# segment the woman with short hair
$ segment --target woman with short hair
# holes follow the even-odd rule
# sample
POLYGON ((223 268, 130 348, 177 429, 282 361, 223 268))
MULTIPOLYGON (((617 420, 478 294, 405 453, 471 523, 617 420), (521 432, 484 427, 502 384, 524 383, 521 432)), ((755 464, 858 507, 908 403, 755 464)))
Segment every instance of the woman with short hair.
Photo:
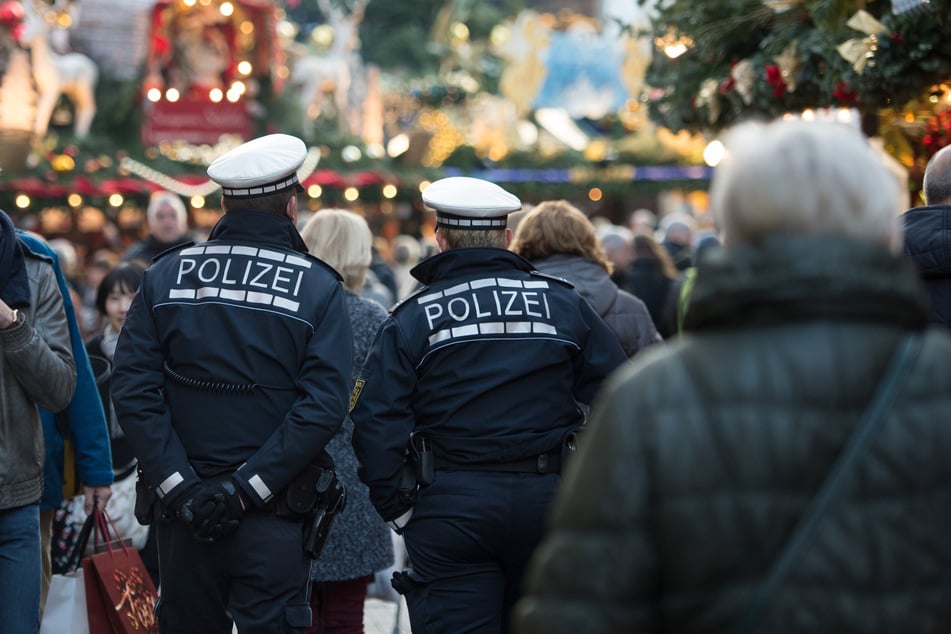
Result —
POLYGON ((541 272, 566 279, 574 285, 577 292, 584 297, 614 332, 629 358, 648 346, 662 341, 646 306, 640 299, 618 287, 610 278, 613 265, 607 258, 590 221, 582 212, 565 200, 541 202, 521 219, 509 249, 529 260, 541 272))

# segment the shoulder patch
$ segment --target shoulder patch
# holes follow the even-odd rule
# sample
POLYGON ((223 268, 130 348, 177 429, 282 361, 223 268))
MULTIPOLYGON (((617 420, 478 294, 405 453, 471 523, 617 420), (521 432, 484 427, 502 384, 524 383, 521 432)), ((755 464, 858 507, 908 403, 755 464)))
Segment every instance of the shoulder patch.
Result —
POLYGON ((356 380, 350 398, 348 411, 352 412, 358 400, 363 388, 365 384, 365 380, 361 378, 356 380))
POLYGON ((156 262, 160 259, 172 253, 184 248, 193 246, 197 243, 193 241, 188 241, 165 250, 159 253, 152 258, 152 263, 156 262))
POLYGON ((574 284, 564 278, 540 272, 541 271, 533 270, 529 273, 534 277, 543 278, 548 280, 552 280, 560 283, 570 288, 574 288, 574 284))

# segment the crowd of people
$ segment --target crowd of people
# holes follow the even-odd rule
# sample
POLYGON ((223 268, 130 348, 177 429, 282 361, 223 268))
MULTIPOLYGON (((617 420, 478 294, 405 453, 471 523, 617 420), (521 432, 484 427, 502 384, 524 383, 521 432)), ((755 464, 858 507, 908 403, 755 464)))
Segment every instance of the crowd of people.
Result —
POLYGON ((951 148, 933 156, 924 175, 925 206, 905 210, 897 181, 857 130, 835 124, 778 121, 737 125, 712 182, 709 205, 716 227, 701 226, 690 213, 635 210, 621 224, 587 215, 568 200, 522 201, 497 184, 469 177, 441 178, 422 191, 422 201, 435 217, 435 245, 405 234, 384 245, 359 214, 347 209, 298 210, 298 170, 307 152, 301 139, 277 133, 254 139, 216 159, 207 174, 222 187, 222 217, 206 237, 192 232, 183 199, 169 191, 154 194, 146 212, 149 234, 122 251, 97 251, 80 264, 71 245, 17 228, 0 214, 0 632, 37 633, 51 574, 61 571, 86 515, 104 510, 141 556, 158 590, 157 623, 162 633, 363 633, 364 603, 378 573, 392 568, 392 588, 405 599, 413 632, 943 632, 951 621, 951 552, 944 547, 951 441, 942 417, 951 411, 951 249, 951 148))

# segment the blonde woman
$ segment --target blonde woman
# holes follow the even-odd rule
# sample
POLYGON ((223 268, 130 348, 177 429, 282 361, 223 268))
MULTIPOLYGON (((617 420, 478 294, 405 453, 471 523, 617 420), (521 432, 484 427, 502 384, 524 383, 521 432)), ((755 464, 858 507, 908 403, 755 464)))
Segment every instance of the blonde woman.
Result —
POLYGON ((647 346, 662 341, 646 306, 640 299, 621 289, 609 278, 614 266, 607 258, 591 222, 582 212, 565 200, 542 202, 522 218, 509 249, 525 257, 541 272, 567 279, 598 313, 617 337, 629 358, 647 346))
MULTIPOLYGON (((357 462, 351 446, 353 426, 349 416, 326 448, 333 458, 338 476, 348 491, 347 507, 338 517, 319 559, 313 562, 311 601, 315 616, 315 627, 307 631, 326 634, 363 631, 363 609, 369 582, 374 573, 393 565, 393 552, 390 532, 369 501, 368 489, 357 477, 357 462)), ((314 214, 303 227, 301 234, 310 252, 336 269, 342 275, 353 334, 353 353, 352 380, 356 379, 378 328, 386 317, 386 312, 378 302, 360 297, 371 258, 372 235, 366 221, 355 213, 338 209, 326 209, 314 214)))

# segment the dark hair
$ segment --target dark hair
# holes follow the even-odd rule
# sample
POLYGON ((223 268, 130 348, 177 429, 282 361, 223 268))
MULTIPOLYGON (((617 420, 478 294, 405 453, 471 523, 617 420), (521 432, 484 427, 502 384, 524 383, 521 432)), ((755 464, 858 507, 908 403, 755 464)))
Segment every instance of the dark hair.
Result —
POLYGON ((134 260, 129 262, 121 263, 112 269, 104 276, 97 289, 95 304, 99 312, 105 316, 106 310, 106 302, 110 293, 117 288, 121 290, 134 292, 138 290, 146 268, 134 260))
POLYGON ((635 234, 632 243, 635 259, 648 259, 657 261, 660 270, 664 276, 670 279, 676 279, 678 276, 678 271, 672 259, 667 250, 663 247, 651 236, 644 234, 635 234))
POLYGON ((284 214, 289 200, 297 195, 298 191, 295 187, 266 196, 259 196, 252 198, 239 198, 223 196, 223 205, 226 211, 257 210, 266 211, 280 215, 284 214))

